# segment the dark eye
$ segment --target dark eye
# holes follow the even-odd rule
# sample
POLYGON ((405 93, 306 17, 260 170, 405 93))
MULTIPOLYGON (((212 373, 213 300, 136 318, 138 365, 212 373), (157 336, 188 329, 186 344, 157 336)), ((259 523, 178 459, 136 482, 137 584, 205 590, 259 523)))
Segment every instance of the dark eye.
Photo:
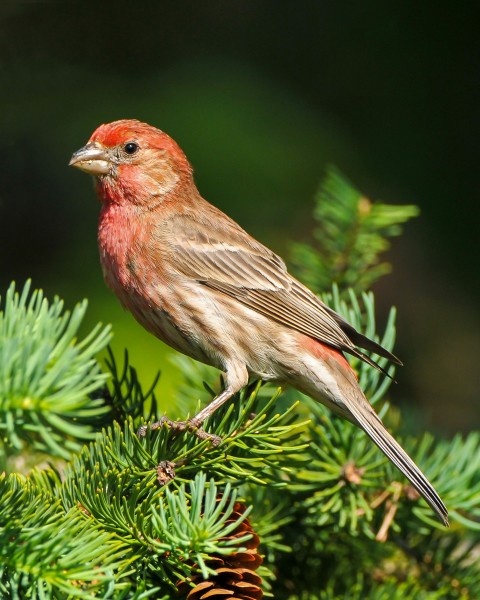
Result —
POLYGON ((133 142, 130 142, 125 144, 124 149, 125 152, 130 155, 131 155, 138 151, 139 145, 133 142))

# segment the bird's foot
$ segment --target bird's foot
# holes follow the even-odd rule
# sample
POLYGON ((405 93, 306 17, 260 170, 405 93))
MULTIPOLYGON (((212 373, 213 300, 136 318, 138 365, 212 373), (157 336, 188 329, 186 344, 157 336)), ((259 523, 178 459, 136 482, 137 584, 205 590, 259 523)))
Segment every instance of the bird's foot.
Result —
POLYGON ((201 440, 210 440, 213 446, 217 446, 221 443, 222 438, 214 434, 206 432, 192 419, 188 421, 173 421, 164 415, 160 420, 149 425, 141 426, 137 431, 138 437, 145 437, 148 430, 156 430, 161 428, 165 424, 173 430, 180 432, 187 430, 191 432, 201 440))
POLYGON ((163 416, 158 421, 148 425, 144 425, 140 427, 137 431, 137 436, 141 438, 146 436, 148 430, 154 431, 162 428, 164 424, 168 425, 172 429, 179 431, 184 431, 186 427, 186 421, 173 421, 167 417, 163 416))

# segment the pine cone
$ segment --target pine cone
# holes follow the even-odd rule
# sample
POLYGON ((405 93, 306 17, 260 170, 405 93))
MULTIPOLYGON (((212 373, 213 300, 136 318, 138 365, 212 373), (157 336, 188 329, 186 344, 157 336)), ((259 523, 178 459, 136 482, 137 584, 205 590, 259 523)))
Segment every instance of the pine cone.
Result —
MULTIPOLYGON (((262 582, 261 578, 254 572, 262 563, 262 557, 258 554, 257 549, 260 541, 258 536, 253 530, 247 517, 229 536, 223 539, 234 540, 248 533, 252 536, 249 540, 239 543, 239 546, 246 547, 245 551, 234 553, 228 556, 213 555, 206 563, 216 571, 217 575, 208 580, 201 580, 200 574, 190 581, 194 583, 199 582, 191 589, 188 582, 179 582, 177 585, 180 593, 185 594, 188 600, 260 600, 263 596, 263 592, 260 586, 262 582)), ((226 524, 234 522, 240 518, 246 508, 244 504, 238 502, 234 504, 234 509, 226 524)))

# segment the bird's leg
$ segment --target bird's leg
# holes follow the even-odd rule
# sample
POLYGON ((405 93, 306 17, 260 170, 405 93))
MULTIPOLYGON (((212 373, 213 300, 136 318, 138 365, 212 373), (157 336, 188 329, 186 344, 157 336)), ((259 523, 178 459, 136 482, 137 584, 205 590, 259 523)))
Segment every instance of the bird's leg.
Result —
POLYGON ((165 424, 174 430, 179 431, 189 430, 202 440, 210 440, 214 446, 220 445, 221 439, 219 436, 204 431, 200 425, 235 394, 243 388, 248 382, 248 373, 245 365, 235 365, 226 371, 226 381, 227 385, 226 389, 214 398, 209 404, 190 420, 186 421, 173 421, 164 415, 160 420, 148 426, 146 425, 139 428, 136 434, 140 437, 144 437, 148 429, 153 430, 159 429, 165 424))
POLYGON ((161 417, 159 421, 155 422, 150 425, 144 425, 138 429, 137 434, 140 437, 144 437, 148 429, 155 430, 160 429, 164 424, 168 425, 171 429, 181 432, 187 429, 195 434, 201 440, 209 439, 215 447, 221 443, 221 437, 206 432, 200 427, 201 423, 209 416, 213 414, 215 410, 231 398, 237 392, 227 388, 220 394, 213 399, 211 403, 191 419, 187 421, 173 421, 165 416, 161 417))

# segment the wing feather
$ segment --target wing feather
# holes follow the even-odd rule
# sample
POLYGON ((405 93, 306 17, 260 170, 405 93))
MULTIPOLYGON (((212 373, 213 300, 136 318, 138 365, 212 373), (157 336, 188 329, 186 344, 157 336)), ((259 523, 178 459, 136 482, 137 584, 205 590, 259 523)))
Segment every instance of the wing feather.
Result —
POLYGON ((358 332, 338 314, 326 305, 306 287, 290 275, 283 260, 251 237, 232 221, 219 232, 210 230, 207 224, 189 215, 177 215, 172 226, 174 243, 170 245, 174 265, 179 272, 195 279, 208 287, 233 298, 252 309, 276 321, 341 351, 349 352, 385 372, 374 361, 357 349, 356 344, 401 365, 399 359, 378 344, 358 332))

